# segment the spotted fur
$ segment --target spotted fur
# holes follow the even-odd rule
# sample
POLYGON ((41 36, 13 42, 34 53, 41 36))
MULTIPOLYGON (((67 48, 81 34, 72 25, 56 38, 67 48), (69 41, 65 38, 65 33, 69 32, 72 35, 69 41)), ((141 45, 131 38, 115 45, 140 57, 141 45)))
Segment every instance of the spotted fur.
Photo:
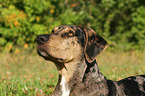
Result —
POLYGON ((59 74, 59 78, 58 83, 52 95, 53 96, 145 96, 145 75, 141 75, 129 77, 121 80, 120 81, 116 81, 108 80, 100 71, 98 67, 97 63, 95 59, 98 54, 100 54, 101 51, 105 50, 108 45, 106 41, 93 30, 90 28, 85 28, 80 26, 72 25, 62 25, 57 27, 52 30, 52 34, 47 34, 39 35, 37 38, 37 53, 45 59, 54 62, 58 70, 59 74))

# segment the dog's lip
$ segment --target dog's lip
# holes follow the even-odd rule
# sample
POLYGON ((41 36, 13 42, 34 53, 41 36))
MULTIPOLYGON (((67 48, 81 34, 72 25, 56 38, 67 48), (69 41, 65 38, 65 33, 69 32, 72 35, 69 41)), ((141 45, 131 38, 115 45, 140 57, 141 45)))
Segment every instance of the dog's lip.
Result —
POLYGON ((60 62, 64 63, 62 62, 66 63, 69 62, 73 60, 72 58, 68 60, 67 59, 65 60, 61 58, 57 58, 52 56, 45 51, 46 50, 41 49, 37 49, 37 53, 44 58, 44 59, 54 61, 60 62))
POLYGON ((54 61, 55 60, 54 57, 50 56, 45 50, 41 49, 37 49, 37 54, 38 52, 39 56, 41 56, 46 60, 54 61))
POLYGON ((43 49, 38 49, 37 51, 40 56, 47 57, 49 56, 46 51, 42 50, 43 49))

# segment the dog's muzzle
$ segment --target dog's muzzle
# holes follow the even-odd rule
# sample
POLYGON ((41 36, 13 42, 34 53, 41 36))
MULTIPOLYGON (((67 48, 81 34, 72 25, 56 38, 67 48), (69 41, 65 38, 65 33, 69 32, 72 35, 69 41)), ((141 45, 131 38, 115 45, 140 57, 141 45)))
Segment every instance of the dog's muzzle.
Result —
POLYGON ((45 34, 37 36, 36 43, 37 41, 37 52, 39 55, 40 56, 44 57, 45 59, 49 57, 49 56, 46 50, 45 49, 44 45, 48 42, 49 38, 50 35, 48 34, 45 34))

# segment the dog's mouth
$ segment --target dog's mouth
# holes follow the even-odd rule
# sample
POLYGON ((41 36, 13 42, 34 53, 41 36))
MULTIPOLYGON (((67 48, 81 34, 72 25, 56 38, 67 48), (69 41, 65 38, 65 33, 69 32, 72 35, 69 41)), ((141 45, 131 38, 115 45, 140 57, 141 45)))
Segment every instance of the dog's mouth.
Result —
POLYGON ((42 57, 46 60, 54 61, 59 60, 58 58, 54 58, 54 57, 48 54, 48 52, 43 49, 37 49, 37 51, 38 55, 42 57))
POLYGON ((66 63, 72 61, 74 59, 66 60, 68 59, 57 58, 53 56, 50 55, 47 51, 43 49, 38 47, 37 50, 38 55, 42 57, 46 60, 48 60, 54 62, 59 62, 66 63))
POLYGON ((50 57, 48 53, 44 50, 40 49, 37 49, 37 51, 38 55, 44 57, 42 58, 46 58, 50 57))

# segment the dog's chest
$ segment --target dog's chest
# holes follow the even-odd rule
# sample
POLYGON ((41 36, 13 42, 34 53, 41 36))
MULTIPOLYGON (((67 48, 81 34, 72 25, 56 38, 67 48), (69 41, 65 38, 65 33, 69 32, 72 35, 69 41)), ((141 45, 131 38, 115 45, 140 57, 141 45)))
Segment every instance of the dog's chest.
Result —
POLYGON ((70 92, 69 87, 68 89, 68 85, 64 77, 62 77, 60 85, 61 86, 62 96, 69 96, 70 92))

